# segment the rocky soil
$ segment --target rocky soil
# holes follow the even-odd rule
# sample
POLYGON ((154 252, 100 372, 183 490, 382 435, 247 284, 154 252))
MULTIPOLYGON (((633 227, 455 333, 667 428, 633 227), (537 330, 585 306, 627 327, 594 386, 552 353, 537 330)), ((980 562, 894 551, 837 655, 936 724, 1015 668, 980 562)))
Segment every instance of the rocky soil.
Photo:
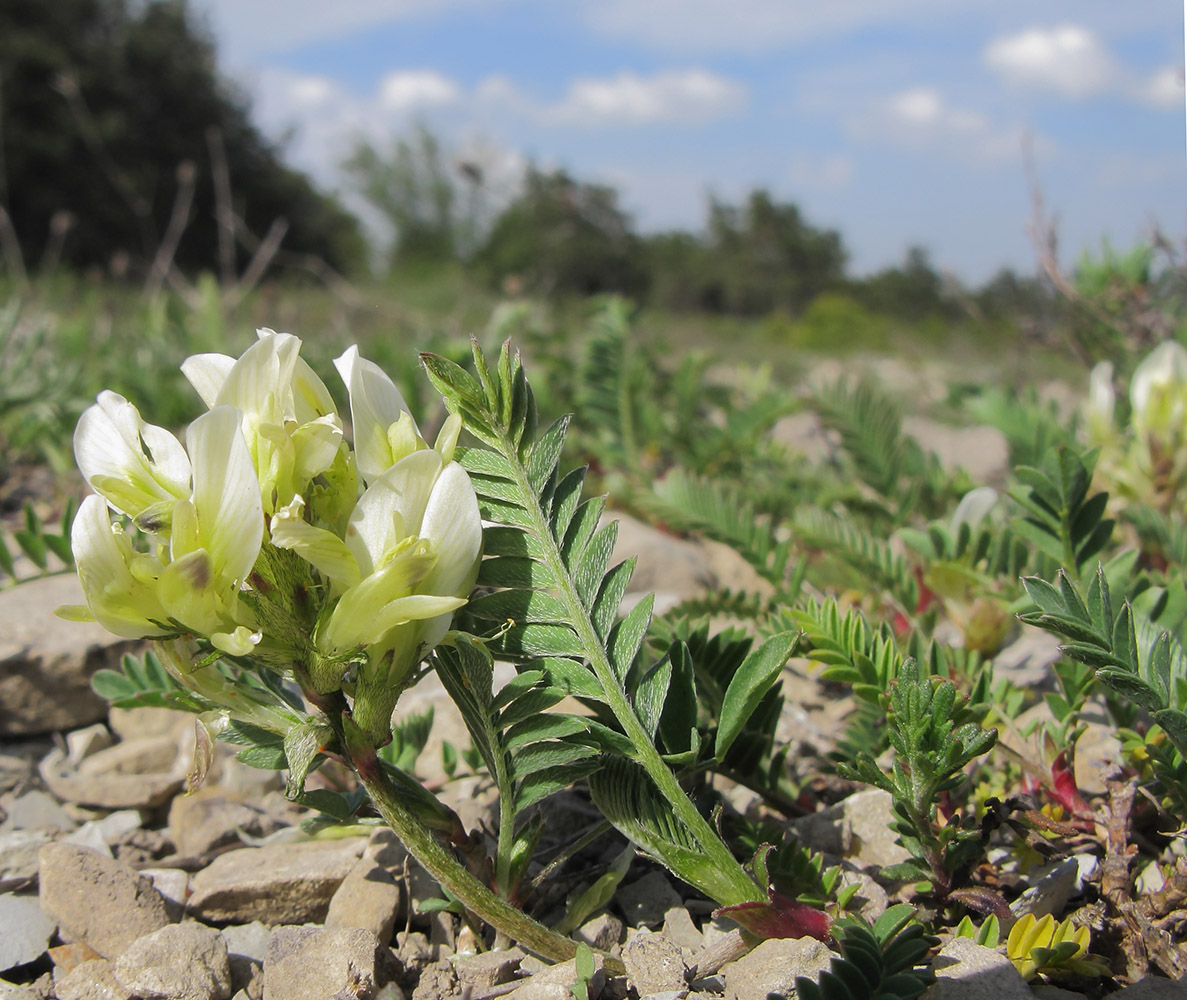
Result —
MULTIPOLYGON (((0 1000, 262 1000, 436 1000, 440 998, 566 1000, 577 977, 573 962, 551 967, 515 948, 492 950, 451 913, 422 913, 419 906, 440 893, 386 829, 364 828, 334 840, 309 839, 299 825, 305 814, 285 800, 279 775, 243 766, 221 745, 204 789, 180 795, 193 750, 193 719, 163 710, 110 711, 87 687, 88 676, 130 648, 97 628, 60 622, 51 609, 81 600, 74 578, 59 575, 0 592, 0 1000)), ((749 951, 731 922, 712 917, 713 905, 653 866, 637 860, 608 908, 576 931, 574 937, 622 958, 628 974, 612 977, 599 965, 588 990, 590 1000, 648 997, 658 1000, 765 1000, 770 993, 793 997, 796 975, 819 976, 833 953, 815 940, 770 940, 749 951)), ((859 887, 859 910, 871 919, 887 907, 897 887, 879 883, 879 869, 905 857, 889 828, 889 801, 881 791, 861 791, 795 823, 802 840, 842 861, 859 887)), ((724 548, 669 537, 626 518, 618 542, 623 554, 639 554, 636 588, 660 591, 659 608, 712 586, 755 587, 755 577, 724 548)), ((401 701, 401 713, 435 708, 434 739, 421 760, 421 777, 443 795, 472 829, 490 828, 495 806, 488 782, 473 776, 450 780, 440 766, 442 741, 463 749, 469 738, 443 690, 430 678, 401 701)), ((1053 987, 1030 988, 999 952, 959 939, 946 943, 935 962, 939 980, 926 995, 930 1000, 1078 997, 1053 987)), ((784 677, 787 701, 782 733, 804 755, 828 750, 846 706, 818 686, 804 664, 793 664, 784 677)), ((535 908, 547 921, 559 917, 565 896, 596 879, 624 845, 610 833, 545 884, 535 908)), ((579 791, 549 801, 550 826, 559 836, 588 827, 597 815, 579 791)), ((1091 784, 1114 750, 1103 726, 1086 738, 1079 777, 1091 784)), ((1009 662, 1036 677, 1055 652, 1050 643, 1021 637, 1009 662)), ((1076 883, 1063 872, 1045 882, 1035 875, 1032 910, 1061 906, 1076 883)), ((1187 985, 1153 978, 1114 994, 1120 1000, 1187 997, 1187 985)), ((750 792, 729 787, 727 801, 742 813, 759 808, 750 792)), ((811 438, 812 427, 787 426, 782 434, 811 438)), ((336 780, 328 767, 313 780, 336 780)))

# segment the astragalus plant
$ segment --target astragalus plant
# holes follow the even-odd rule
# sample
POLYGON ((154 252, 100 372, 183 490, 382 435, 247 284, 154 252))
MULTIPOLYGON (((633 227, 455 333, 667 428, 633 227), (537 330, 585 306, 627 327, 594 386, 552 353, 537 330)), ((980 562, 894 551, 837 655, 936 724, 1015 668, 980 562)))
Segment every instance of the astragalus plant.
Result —
POLYGON ((758 934, 828 936, 827 914, 772 893, 765 879, 746 870, 681 788, 678 770, 695 763, 706 744, 723 760, 770 690, 798 639, 793 631, 775 635, 733 666, 709 743, 697 727, 697 698, 689 647, 678 639, 656 656, 645 645, 652 602, 617 617, 634 561, 608 569, 615 528, 597 526, 603 501, 581 501, 583 472, 558 473, 566 420, 537 434, 534 403, 522 369, 506 345, 493 372, 475 345, 475 377, 435 355, 422 360, 451 413, 430 447, 390 378, 351 347, 335 363, 349 393, 353 446, 326 386, 299 356, 299 339, 267 330, 240 358, 198 354, 182 370, 208 408, 181 440, 144 420, 132 403, 109 391, 82 415, 75 437, 76 460, 92 490, 73 525, 72 542, 87 606, 60 610, 65 617, 93 618, 118 635, 156 640, 156 657, 98 679, 97 687, 118 703, 163 704, 198 713, 199 747, 192 778, 200 782, 215 737, 246 746, 251 762, 289 770, 288 795, 344 820, 359 807, 324 789, 305 791, 305 776, 328 757, 354 769, 377 811, 455 900, 502 933, 552 960, 572 957, 575 942, 531 919, 515 904, 539 826, 521 821, 528 806, 580 778, 588 778, 595 802, 623 833, 758 934), (401 692, 421 675, 428 659, 458 704, 502 797, 496 857, 489 866, 453 813, 380 752, 393 739, 392 714, 401 692), (502 692, 490 690, 493 653, 517 663, 520 673, 502 692), (474 634, 454 631, 455 617, 478 581, 485 589, 465 621, 474 634), (566 693, 594 708, 593 716, 558 711, 566 693), (463 427, 472 438, 469 449, 457 443, 463 427))

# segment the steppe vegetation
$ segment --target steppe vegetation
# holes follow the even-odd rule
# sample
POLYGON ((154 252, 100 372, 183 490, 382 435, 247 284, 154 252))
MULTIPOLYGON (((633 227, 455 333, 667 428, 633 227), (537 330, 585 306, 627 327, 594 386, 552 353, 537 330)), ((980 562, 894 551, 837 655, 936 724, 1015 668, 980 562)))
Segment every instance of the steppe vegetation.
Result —
MULTIPOLYGON (((204 401, 180 372, 194 354, 239 357, 269 328, 300 337, 303 359, 326 377, 350 345, 385 371, 424 439, 401 452, 391 427, 387 462, 373 475, 434 443, 440 465, 466 470, 481 514, 484 554, 472 594, 428 658, 391 680, 396 695, 434 671, 460 711, 470 745, 445 746, 449 781, 477 775, 498 791, 489 828, 468 830, 456 810, 419 782, 430 720, 397 707, 393 730, 375 731, 369 647, 394 643, 393 633, 322 644, 343 584, 319 557, 277 527, 283 518, 343 536, 362 489, 359 388, 326 382, 347 447, 289 489, 265 488, 261 556, 239 581, 261 641, 195 625, 187 610, 121 634, 155 636, 158 650, 94 677, 94 688, 119 707, 166 706, 196 714, 210 756, 216 737, 255 767, 286 771, 288 798, 309 810, 303 826, 312 837, 388 823, 445 889, 433 906, 471 925, 481 949, 515 942, 551 960, 576 959, 577 989, 588 987, 590 954, 570 933, 610 905, 631 868, 656 864, 745 932, 747 945, 764 938, 815 936, 837 952, 817 982, 800 981, 799 996, 918 997, 938 972, 940 942, 960 936, 1005 953, 1023 978, 1091 996, 1150 977, 1187 977, 1187 352, 1182 251, 1159 236, 1122 254, 1105 245, 1065 274, 1037 217, 1040 274, 961 288, 916 249, 898 267, 856 279, 848 273, 841 234, 816 228, 794 207, 757 190, 739 206, 711 202, 703 232, 639 235, 611 190, 558 173, 533 172, 506 205, 483 194, 480 167, 452 158, 422 129, 387 150, 359 143, 346 171, 394 235, 372 254, 358 225, 335 201, 286 168, 223 91, 181 4, 151 4, 96 43, 94 34, 60 32, 109 53, 117 42, 196 96, 185 112, 194 127, 153 131, 151 112, 126 100, 120 75, 87 52, 41 50, 21 71, 54 81, 50 110, 29 109, 7 133, 6 187, 0 213, 0 571, 6 585, 71 567, 70 521, 88 490, 76 470, 71 436, 102 389, 126 398, 147 423, 175 432, 204 416, 204 401), (727 546, 749 573, 736 585, 658 603, 631 586, 632 559, 612 565, 617 511, 673 536, 727 546), (824 851, 797 833, 805 817, 877 788, 886 800, 901 859, 892 865, 866 866, 889 897, 872 918, 851 858, 824 851), (1007 460, 986 479, 938 451, 919 417, 937 426, 997 428, 1007 460), (573 789, 602 818, 585 835, 556 846, 547 798, 573 789), (810 689, 845 708, 817 739, 788 739, 796 692, 810 689), (84 182, 47 167, 40 117, 71 137, 96 174, 84 182), (619 837, 615 862, 581 869, 597 836, 619 837), (55 191, 90 190, 89 203, 55 202, 55 191), (495 663, 514 666, 514 680, 494 686, 495 663)), ((115 503, 129 550, 169 563, 169 527, 115 503)), ((16 51, 20 3, 0 11, 0 55, 16 51)), ((37 4, 38 17, 85 17, 95 3, 37 4)))

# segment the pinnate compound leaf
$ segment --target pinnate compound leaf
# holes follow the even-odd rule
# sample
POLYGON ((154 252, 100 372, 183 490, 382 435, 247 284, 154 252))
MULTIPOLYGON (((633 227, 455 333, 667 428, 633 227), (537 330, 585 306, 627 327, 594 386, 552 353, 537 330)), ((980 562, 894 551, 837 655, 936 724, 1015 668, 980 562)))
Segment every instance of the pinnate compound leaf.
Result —
POLYGON ((725 694, 715 744, 715 756, 719 762, 723 761, 730 748, 764 697, 776 681, 800 639, 800 633, 788 631, 773 636, 748 655, 730 682, 725 694))

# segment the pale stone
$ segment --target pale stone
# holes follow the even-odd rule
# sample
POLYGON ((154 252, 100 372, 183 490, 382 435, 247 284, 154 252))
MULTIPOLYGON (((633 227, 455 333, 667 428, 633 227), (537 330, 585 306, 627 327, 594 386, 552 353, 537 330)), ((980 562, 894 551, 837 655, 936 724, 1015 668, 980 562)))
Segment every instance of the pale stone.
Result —
POLYGON ((771 993, 787 996, 795 996, 795 979, 800 976, 817 982, 821 973, 829 968, 834 954, 825 944, 812 938, 765 940, 743 957, 724 966, 721 971, 725 984, 725 1000, 766 1000, 771 993))
POLYGON ((72 729, 104 719, 108 703, 90 688, 90 678, 101 668, 117 668, 122 656, 139 648, 143 643, 116 638, 95 622, 65 623, 52 613, 57 606, 84 604, 83 593, 76 574, 61 574, 38 579, 0 590, 0 620, 6 624, 0 644, 0 736, 29 735, 72 729))
POLYGON ((348 988, 364 996, 373 993, 398 976, 398 968, 390 950, 384 947, 372 933, 359 928, 327 928, 315 926, 278 927, 271 936, 264 968, 264 995, 288 1000, 325 1000, 348 988))
POLYGON ((139 939, 115 961, 114 969, 117 980, 135 996, 147 1000, 226 1000, 231 994, 231 982, 227 950, 224 940, 217 930, 195 923, 172 924, 139 939))
POLYGON ((922 995, 927 1000, 1034 1000, 1030 990, 1012 963, 1004 954, 977 944, 970 939, 961 937, 948 942, 933 961, 932 966, 936 974, 936 982, 922 995))
POLYGON ((678 945, 661 933, 654 933, 644 928, 636 931, 629 938, 623 950, 622 958, 626 967, 629 981, 640 996, 675 991, 685 988, 687 970, 678 945))
POLYGON ((53 842, 40 851, 40 901, 43 912, 74 940, 83 940, 104 958, 115 959, 140 937, 160 929, 169 923, 165 902, 149 881, 117 862, 86 849, 53 842))
POLYGON ((333 893, 345 878, 366 845, 360 837, 344 841, 283 844, 266 847, 237 849, 218 856, 209 866, 194 876, 188 910, 200 919, 213 922, 246 922, 257 920, 271 924, 295 924, 324 919, 333 893))
POLYGON ((34 961, 46 952, 55 929, 55 923, 44 914, 35 896, 21 896, 3 893, 0 897, 0 972, 34 961))
POLYGON ((365 857, 354 865, 331 898, 325 922, 326 927, 351 927, 367 929, 385 944, 392 940, 395 923, 401 907, 401 889, 387 870, 376 862, 365 857))
POLYGON ((664 874, 658 871, 653 871, 630 883, 620 886, 615 899, 629 926, 638 927, 642 926, 653 927, 659 926, 663 922, 667 909, 681 904, 681 898, 664 874))
POLYGON ((115 977, 112 963, 105 959, 95 959, 83 963, 60 975, 55 971, 54 983, 57 1000, 131 1000, 131 993, 123 987, 115 977))

